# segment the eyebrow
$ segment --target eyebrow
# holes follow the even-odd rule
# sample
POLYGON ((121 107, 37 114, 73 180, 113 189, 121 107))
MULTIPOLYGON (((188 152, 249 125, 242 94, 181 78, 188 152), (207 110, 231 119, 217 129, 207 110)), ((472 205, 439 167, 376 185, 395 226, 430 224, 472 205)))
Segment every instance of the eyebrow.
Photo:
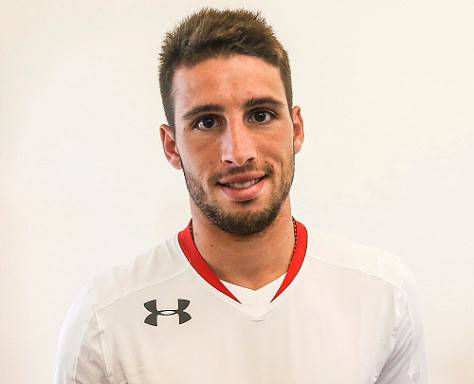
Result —
MULTIPOLYGON (((218 104, 204 104, 202 105, 198 105, 194 107, 183 115, 182 116, 183 120, 188 120, 199 114, 206 112, 224 112, 224 107, 218 104)), ((263 97, 259 98, 252 98, 248 100, 243 104, 242 109, 248 109, 260 105, 264 104, 273 106, 275 108, 280 108, 284 107, 284 103, 272 97, 263 97)))
POLYGON ((205 104, 203 105, 199 105, 194 107, 183 115, 182 116, 183 120, 188 120, 197 115, 204 112, 223 112, 224 108, 220 105, 216 104, 205 104))
POLYGON ((272 97, 263 97, 259 98, 252 98, 247 101, 243 106, 243 109, 247 109, 260 105, 264 104, 273 106, 275 108, 280 108, 284 107, 284 103, 272 97))

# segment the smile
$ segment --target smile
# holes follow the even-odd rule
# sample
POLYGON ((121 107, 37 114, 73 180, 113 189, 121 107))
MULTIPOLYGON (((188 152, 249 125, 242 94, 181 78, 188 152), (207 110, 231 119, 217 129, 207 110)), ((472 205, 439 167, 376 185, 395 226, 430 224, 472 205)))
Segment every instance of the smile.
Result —
POLYGON ((228 199, 239 202, 244 201, 248 201, 257 198, 262 192, 266 184, 266 177, 261 177, 245 181, 239 182, 221 183, 217 183, 220 189, 228 199))
POLYGON ((238 189, 244 189, 249 187, 259 182, 262 178, 256 178, 245 182, 241 182, 227 183, 221 185, 223 185, 227 187, 238 189))

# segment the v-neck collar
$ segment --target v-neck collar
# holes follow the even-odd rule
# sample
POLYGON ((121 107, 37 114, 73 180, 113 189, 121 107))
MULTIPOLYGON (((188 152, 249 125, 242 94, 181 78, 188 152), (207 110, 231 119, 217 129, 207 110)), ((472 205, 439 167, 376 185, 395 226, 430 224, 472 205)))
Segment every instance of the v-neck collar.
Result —
MULTIPOLYGON (((192 266, 203 279, 217 290, 239 303, 240 302, 221 281, 214 272, 208 265, 200 253, 196 246, 192 236, 191 227, 192 219, 185 229, 178 233, 178 242, 184 254, 192 266)), ((286 275, 279 288, 272 300, 273 301, 287 288, 297 275, 302 265, 306 253, 307 245, 307 231, 304 225, 296 220, 297 243, 288 268, 286 275)))

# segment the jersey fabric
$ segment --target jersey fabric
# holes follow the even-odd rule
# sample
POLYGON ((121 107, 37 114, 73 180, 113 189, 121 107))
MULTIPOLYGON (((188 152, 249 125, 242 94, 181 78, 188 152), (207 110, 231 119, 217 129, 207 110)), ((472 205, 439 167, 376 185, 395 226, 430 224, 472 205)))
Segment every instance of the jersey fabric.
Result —
POLYGON ((240 384, 244 383, 383 384, 423 384, 427 382, 426 359, 420 310, 412 274, 397 256, 325 233, 297 222, 297 245, 286 274, 255 291, 220 281, 203 259, 193 241, 190 226, 126 265, 116 267, 91 279, 69 310, 59 338, 55 377, 55 384, 102 384, 219 383, 240 384))
POLYGON ((286 274, 278 278, 264 286, 256 290, 243 287, 223 281, 224 285, 237 297, 240 303, 241 303, 257 314, 261 314, 265 313, 279 287, 280 287, 286 274))

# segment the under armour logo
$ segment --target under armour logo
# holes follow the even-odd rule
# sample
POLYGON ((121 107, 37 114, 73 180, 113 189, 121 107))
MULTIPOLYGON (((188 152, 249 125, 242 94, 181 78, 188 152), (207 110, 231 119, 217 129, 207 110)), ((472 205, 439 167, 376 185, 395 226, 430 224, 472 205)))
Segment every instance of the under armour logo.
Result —
POLYGON ((158 316, 169 316, 177 314, 178 316, 179 324, 183 324, 191 319, 191 317, 188 313, 184 311, 189 305, 191 301, 184 299, 178 299, 178 308, 175 310, 165 309, 167 310, 157 310, 157 300, 151 300, 145 303, 144 302, 144 306, 151 314, 145 318, 144 322, 150 325, 157 326, 158 316))

